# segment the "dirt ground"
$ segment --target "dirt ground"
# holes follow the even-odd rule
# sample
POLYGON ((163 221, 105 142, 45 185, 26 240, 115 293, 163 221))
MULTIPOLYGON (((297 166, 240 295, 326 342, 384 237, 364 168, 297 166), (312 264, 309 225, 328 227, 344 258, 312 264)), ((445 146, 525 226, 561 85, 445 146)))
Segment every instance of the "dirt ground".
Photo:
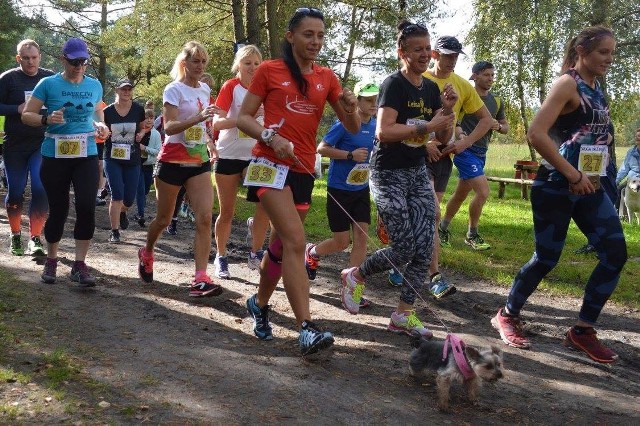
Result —
POLYGON ((192 250, 193 225, 182 221, 177 236, 164 235, 157 246, 154 285, 142 285, 137 276, 136 252, 147 234, 134 221, 122 235, 123 244, 108 244, 107 207, 98 207, 97 231, 87 262, 99 279, 94 289, 79 289, 68 278, 74 252, 68 231, 61 245, 57 284, 47 285, 40 282, 41 267, 29 257, 12 257, 8 252, 8 227, 5 214, 1 213, 0 263, 15 279, 0 284, 0 326, 14 336, 13 341, 0 340, 0 366, 32 377, 27 384, 10 377, 0 384, 0 423, 123 424, 244 424, 267 423, 290 424, 638 424, 640 420, 640 315, 639 311, 608 303, 600 319, 599 336, 620 355, 620 361, 611 366, 599 365, 561 346, 564 331, 572 324, 581 300, 536 292, 523 312, 534 347, 529 351, 504 347, 488 320, 504 302, 507 288, 465 276, 448 275, 460 291, 448 299, 418 304, 418 314, 435 333, 436 340, 446 337, 445 325, 469 344, 497 344, 504 349, 505 378, 494 384, 484 384, 478 407, 468 403, 460 386, 453 387, 451 413, 441 413, 435 406, 436 391, 433 379, 416 380, 408 375, 409 339, 385 330, 399 293, 380 276, 370 280, 365 294, 374 304, 357 316, 350 315, 339 305, 339 271, 348 259, 344 253, 323 260, 316 280, 311 286, 311 310, 316 322, 336 335, 336 344, 330 355, 310 360, 299 357, 296 328, 284 290, 279 286, 272 300, 275 340, 265 343, 255 338, 245 307, 245 300, 256 291, 257 273, 246 268, 245 224, 236 225, 229 245, 232 279, 223 281, 225 290, 222 296, 196 300, 188 297, 187 285, 193 273, 192 250), (60 349, 77 368, 77 373, 57 390, 47 388, 47 354, 60 349))

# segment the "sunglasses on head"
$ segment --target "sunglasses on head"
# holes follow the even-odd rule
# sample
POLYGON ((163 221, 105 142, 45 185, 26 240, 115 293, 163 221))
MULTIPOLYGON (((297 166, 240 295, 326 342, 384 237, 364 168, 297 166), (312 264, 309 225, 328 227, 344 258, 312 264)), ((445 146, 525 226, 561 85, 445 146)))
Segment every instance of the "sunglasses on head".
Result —
POLYGON ((406 36, 415 32, 428 32, 427 28, 419 24, 411 24, 406 26, 401 30, 401 34, 402 36, 406 36))
POLYGON ((304 15, 317 16, 322 19, 324 19, 323 13, 319 9, 306 7, 304 7, 296 9, 295 14, 300 14, 304 15))
POLYGON ((79 66, 84 66, 88 64, 88 59, 84 58, 70 59, 65 57, 64 59, 72 66, 76 67, 79 66))

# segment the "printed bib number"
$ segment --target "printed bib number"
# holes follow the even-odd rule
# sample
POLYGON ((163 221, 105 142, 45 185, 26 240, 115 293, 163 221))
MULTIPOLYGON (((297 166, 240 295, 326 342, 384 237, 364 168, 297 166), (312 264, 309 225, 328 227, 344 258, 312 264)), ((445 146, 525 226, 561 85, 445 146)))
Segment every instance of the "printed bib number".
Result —
POLYGON ((196 145, 205 143, 204 137, 205 135, 206 127, 205 123, 199 123, 185 130, 184 135, 185 133, 185 144, 190 147, 194 147, 196 145))
POLYGON ((24 99, 25 103, 29 101, 29 100, 32 96, 33 91, 24 91, 24 99))
POLYGON ((57 135, 54 137, 55 145, 55 158, 76 158, 87 157, 87 134, 75 134, 73 135, 57 135))
MULTIPOLYGON (((424 135, 415 137, 403 140, 402 143, 408 146, 413 147, 419 147, 425 145, 429 139, 429 133, 424 135)), ((428 122, 426 120, 416 119, 407 119, 406 124, 410 126, 415 126, 419 124, 424 124, 425 126, 428 122)))
POLYGON ((606 176, 606 167, 608 163, 608 150, 606 145, 581 145, 578 162, 578 170, 589 176, 606 176))
POLYGON ((352 168, 347 177, 346 183, 350 185, 361 185, 366 184, 369 180, 369 164, 357 164, 352 168))
POLYGON ((119 160, 130 160, 131 154, 131 145, 125 144, 113 144, 111 150, 111 158, 119 160))
POLYGON ((288 166, 273 163, 264 158, 258 158, 250 162, 246 172, 244 183, 245 186, 252 186, 267 187, 279 189, 283 188, 289 168, 288 166))

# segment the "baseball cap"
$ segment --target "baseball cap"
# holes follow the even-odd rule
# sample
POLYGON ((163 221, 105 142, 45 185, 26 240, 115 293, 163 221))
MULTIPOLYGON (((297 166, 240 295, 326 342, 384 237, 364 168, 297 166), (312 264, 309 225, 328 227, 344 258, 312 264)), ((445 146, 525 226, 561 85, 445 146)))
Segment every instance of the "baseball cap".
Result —
POLYGON ((377 96, 379 92, 379 88, 376 84, 369 81, 359 81, 354 88, 354 95, 357 97, 368 97, 377 96))
POLYGON ((65 42, 62 49, 63 56, 69 59, 89 59, 90 56, 88 50, 87 44, 82 40, 78 38, 71 38, 65 42))
POLYGON ((126 78, 124 78, 117 81, 115 88, 118 89, 128 86, 130 87, 134 87, 133 83, 128 79, 126 78))
POLYGON ((458 39, 452 36, 443 36, 438 39, 436 43, 435 50, 440 53, 445 54, 450 54, 461 53, 466 55, 462 50, 462 46, 458 39))
POLYGON ((472 80, 474 79, 474 75, 479 73, 487 69, 491 69, 494 68, 493 64, 487 61, 478 61, 473 65, 472 70, 472 76, 468 79, 472 80))

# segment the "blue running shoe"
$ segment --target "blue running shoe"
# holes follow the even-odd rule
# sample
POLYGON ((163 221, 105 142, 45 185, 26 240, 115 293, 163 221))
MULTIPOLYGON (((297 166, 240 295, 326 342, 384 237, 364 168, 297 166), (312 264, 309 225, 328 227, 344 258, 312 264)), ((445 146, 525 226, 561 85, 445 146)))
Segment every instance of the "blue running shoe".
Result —
POLYGON ((303 321, 299 337, 299 342, 301 353, 304 356, 313 354, 321 350, 328 348, 334 344, 334 337, 330 332, 322 331, 310 321, 303 321))
POLYGON ((453 294, 457 291, 456 287, 447 283, 441 273, 437 272, 433 277, 430 284, 430 290, 432 295, 435 299, 439 299, 453 294))
POLYGON ((256 295, 254 295, 248 299, 246 303, 247 309, 254 321, 254 326, 253 330, 255 335, 262 340, 273 340, 272 329, 269 320, 269 315, 270 305, 266 305, 262 308, 259 307, 256 301, 256 295))
POLYGON ((403 282, 403 277, 401 273, 397 270, 395 268, 389 271, 389 276, 388 280, 391 285, 397 287, 401 287, 403 282))

